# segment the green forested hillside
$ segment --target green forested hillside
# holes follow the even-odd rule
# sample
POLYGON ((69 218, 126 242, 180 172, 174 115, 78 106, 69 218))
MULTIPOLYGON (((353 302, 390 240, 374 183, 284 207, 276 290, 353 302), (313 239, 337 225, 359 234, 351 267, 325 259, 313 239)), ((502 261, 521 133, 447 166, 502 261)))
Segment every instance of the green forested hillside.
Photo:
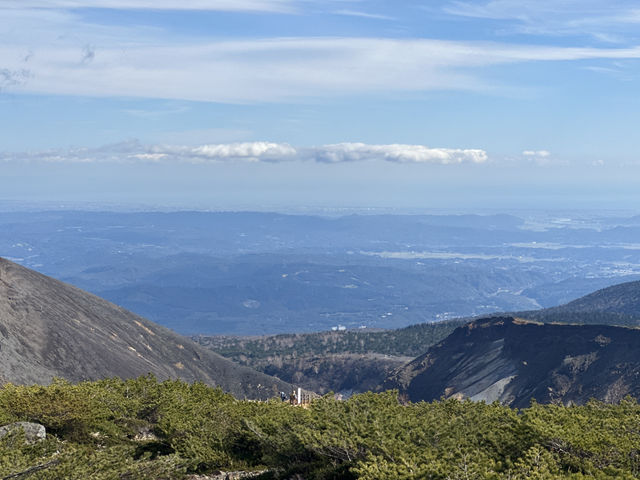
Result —
POLYGON ((561 307, 565 310, 574 311, 589 311, 612 312, 638 316, 640 313, 640 281, 632 281, 619 284, 598 290, 590 294, 575 300, 561 307))
MULTIPOLYGON (((270 363, 294 358, 340 354, 378 354, 415 357, 424 353, 431 346, 444 339, 458 327, 472 320, 471 318, 462 318, 440 322, 416 324, 405 328, 379 331, 353 330, 342 332, 324 332, 301 334, 286 334, 257 337, 201 336, 193 337, 197 342, 239 363, 259 368, 270 363)), ((515 312, 508 315, 544 322, 633 326, 640 326, 640 282, 627 282, 600 290, 561 306, 532 311, 515 312)))
POLYGON ((0 389, 0 425, 20 420, 40 422, 48 428, 47 440, 29 446, 20 434, 12 434, 0 440, 0 478, 26 478, 19 473, 30 471, 29 479, 183 479, 220 471, 260 472, 258 479, 361 479, 365 480, 404 479, 468 479, 637 478, 640 474, 640 405, 630 398, 615 406, 592 401, 580 407, 532 404, 531 408, 515 410, 499 405, 452 400, 402 405, 394 392, 357 395, 342 403, 326 396, 317 400, 307 409, 275 400, 267 402, 241 401, 203 384, 189 384, 179 381, 157 382, 152 376, 124 381, 113 379, 73 385, 64 382, 32 387, 6 385, 0 389))
POLYGON ((259 337, 199 336, 192 337, 196 342, 236 362, 321 394, 331 391, 362 392, 377 389, 392 370, 423 353, 432 345, 444 339, 457 327, 469 321, 464 319, 420 324, 396 330, 361 330, 335 331, 299 334, 285 334, 259 337))
POLYGON ((256 367, 275 358, 290 358, 339 354, 365 354, 374 353, 393 356, 405 356, 414 357, 425 352, 427 348, 445 338, 459 326, 466 323, 469 319, 457 319, 445 321, 419 324, 395 330, 387 330, 369 331, 365 329, 359 330, 335 331, 299 334, 285 334, 257 337, 209 336, 196 336, 192 338, 202 345, 210 348, 218 353, 239 363, 256 367))

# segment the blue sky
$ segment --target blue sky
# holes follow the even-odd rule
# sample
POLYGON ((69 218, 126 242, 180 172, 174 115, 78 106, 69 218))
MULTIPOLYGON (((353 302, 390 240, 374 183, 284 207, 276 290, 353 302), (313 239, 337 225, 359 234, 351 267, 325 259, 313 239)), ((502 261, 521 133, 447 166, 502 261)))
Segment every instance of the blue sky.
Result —
POLYGON ((207 208, 277 208, 319 206, 422 208, 636 208, 640 159, 640 4, 631 1, 559 0, 430 1, 302 0, 0 0, 0 177, 3 181, 0 200, 126 203, 207 208))

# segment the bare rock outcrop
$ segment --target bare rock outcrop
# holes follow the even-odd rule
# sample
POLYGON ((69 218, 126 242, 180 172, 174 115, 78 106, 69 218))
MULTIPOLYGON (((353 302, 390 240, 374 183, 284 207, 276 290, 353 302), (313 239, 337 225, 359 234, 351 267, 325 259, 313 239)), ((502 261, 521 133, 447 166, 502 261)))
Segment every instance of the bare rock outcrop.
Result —
POLYGON ((33 443, 46 439, 46 430, 44 426, 38 423, 26 422, 16 422, 11 424, 0 426, 0 439, 18 430, 22 430, 24 434, 26 442, 33 443))

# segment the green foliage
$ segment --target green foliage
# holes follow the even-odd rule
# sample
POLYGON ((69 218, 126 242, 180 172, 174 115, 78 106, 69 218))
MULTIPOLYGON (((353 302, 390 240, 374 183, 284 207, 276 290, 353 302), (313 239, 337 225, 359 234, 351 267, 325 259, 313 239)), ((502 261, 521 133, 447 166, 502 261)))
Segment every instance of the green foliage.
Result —
POLYGON ((194 471, 207 471, 211 469, 229 467, 245 466, 236 459, 230 450, 234 437, 241 427, 241 420, 233 398, 220 390, 211 388, 201 383, 191 385, 178 381, 166 383, 166 389, 157 408, 158 421, 155 430, 161 438, 164 438, 168 446, 183 458, 192 460, 189 468, 194 471))
POLYGON ((462 479, 625 479, 640 478, 640 405, 630 398, 615 406, 592 401, 582 406, 539 405, 535 403, 520 412, 500 405, 451 400, 403 405, 398 402, 397 392, 359 394, 342 403, 327 395, 313 402, 307 410, 274 400, 267 402, 238 401, 216 388, 177 381, 158 382, 153 376, 132 380, 111 379, 74 385, 58 380, 48 387, 6 385, 0 389, 0 418, 2 422, 33 421, 43 423, 49 431, 46 440, 29 445, 19 430, 0 439, 0 478, 28 471, 31 479, 182 479, 193 473, 208 473, 220 470, 267 471, 263 478, 286 479, 299 475, 308 480, 351 479, 375 480, 462 479))
POLYGON ((591 474, 596 471, 613 472, 625 471, 635 475, 640 474, 640 407, 634 399, 626 399, 618 405, 609 405, 593 400, 582 406, 564 407, 553 405, 542 406, 534 403, 524 414, 524 419, 544 446, 556 455, 559 465, 564 469, 591 474))

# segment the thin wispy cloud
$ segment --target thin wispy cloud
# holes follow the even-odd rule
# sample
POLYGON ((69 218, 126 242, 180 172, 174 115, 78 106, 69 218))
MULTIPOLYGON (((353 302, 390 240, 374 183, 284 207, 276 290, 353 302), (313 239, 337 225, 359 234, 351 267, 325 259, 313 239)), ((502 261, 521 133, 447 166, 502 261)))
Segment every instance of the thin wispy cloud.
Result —
POLYGON ((385 20, 389 21, 396 20, 396 18, 390 16, 379 14, 354 10, 343 9, 337 10, 332 12, 333 14, 347 16, 357 17, 369 19, 380 20, 385 20))
MULTIPOLYGON (((6 21, 0 25, 0 71, 4 73, 1 88, 16 93, 169 99, 232 103, 265 103, 314 100, 320 98, 354 95, 393 95, 399 92, 423 92, 436 90, 480 92, 498 94, 510 87, 487 77, 487 67, 534 62, 564 62, 607 59, 616 60, 640 58, 640 47, 618 48, 581 48, 485 42, 457 41, 418 38, 342 37, 295 37, 285 38, 211 39, 201 36, 166 39, 163 29, 153 27, 93 24, 72 11, 59 10, 60 6, 78 3, 98 5, 100 1, 89 2, 25 0, 7 3, 14 6, 46 3, 59 9, 11 9, 2 11, 6 21)), ((449 4, 450 9, 470 15, 519 16, 515 1, 503 0, 476 5, 460 2, 449 4)), ((551 2, 543 1, 540 6, 533 2, 524 2, 525 10, 546 12, 554 8, 551 2)), ((234 5, 292 5, 287 0, 246 2, 233 0, 234 5)), ((223 8, 226 2, 187 2, 191 9, 205 4, 213 8, 223 8)), ((341 9, 341 13, 375 15, 361 10, 341 9)), ((160 8, 169 8, 174 3, 161 1, 152 3, 160 8)), ((148 1, 134 0, 126 5, 151 5, 148 1)), ((533 14, 520 15, 526 19, 533 14)))
POLYGON ((605 43, 624 43, 624 36, 620 29, 633 28, 640 22, 640 9, 636 2, 625 0, 562 0, 495 0, 476 2, 457 0, 444 5, 443 11, 452 15, 478 19, 504 20, 510 22, 510 29, 514 32, 536 35, 562 36, 569 35, 588 35, 595 39, 605 43))
MULTIPOLYGON (((483 80, 482 73, 476 68, 531 62, 549 62, 600 59, 640 59, 640 47, 626 48, 578 48, 460 42, 420 39, 348 38, 284 38, 258 40, 205 42, 182 45, 103 45, 91 50, 66 44, 32 46, 28 81, 5 86, 16 92, 47 94, 109 97, 118 96, 235 103, 288 101, 317 97, 397 92, 417 92, 435 90, 495 91, 496 87, 483 80)), ((19 46, 3 44, 0 48, 0 67, 7 72, 18 72, 24 68, 23 55, 18 55, 19 46)))
POLYGON ((31 76, 31 72, 27 69, 20 69, 12 70, 4 68, 0 68, 0 91, 4 88, 14 87, 24 85, 31 76))
POLYGON ((139 10, 175 10, 210 11, 234 11, 277 12, 285 13, 295 11, 295 2, 290 0, 161 0, 6 0, 0 3, 0 8, 19 9, 35 8, 44 9, 69 9, 94 8, 107 9, 130 10, 134 9, 139 10))
POLYGON ((633 69, 631 68, 623 62, 612 62, 606 66, 598 65, 599 66, 592 65, 583 67, 584 70, 609 76, 623 82, 629 82, 635 80, 638 74, 634 74, 633 69))
POLYGON ((135 117, 146 119, 156 119, 164 117, 183 114, 189 111, 188 107, 184 105, 180 105, 176 106, 162 106, 152 109, 126 109, 122 111, 128 115, 135 117))
POLYGON ((442 165, 463 164, 480 164, 488 161, 488 154, 482 149, 466 149, 432 148, 422 145, 391 144, 387 145, 370 145, 362 143, 345 143, 311 147, 294 147, 286 143, 264 142, 249 142, 222 144, 209 144, 194 146, 168 145, 144 145, 136 141, 130 141, 94 149, 82 148, 15 153, 0 153, 0 162, 63 163, 159 163, 208 164, 232 162, 254 163, 259 162, 271 163, 290 162, 313 162, 333 164, 372 161, 383 161, 393 163, 438 164, 442 165))
POLYGON ((95 49, 91 45, 87 45, 83 48, 82 52, 82 56, 81 63, 86 65, 87 64, 91 63, 95 57, 95 49))

